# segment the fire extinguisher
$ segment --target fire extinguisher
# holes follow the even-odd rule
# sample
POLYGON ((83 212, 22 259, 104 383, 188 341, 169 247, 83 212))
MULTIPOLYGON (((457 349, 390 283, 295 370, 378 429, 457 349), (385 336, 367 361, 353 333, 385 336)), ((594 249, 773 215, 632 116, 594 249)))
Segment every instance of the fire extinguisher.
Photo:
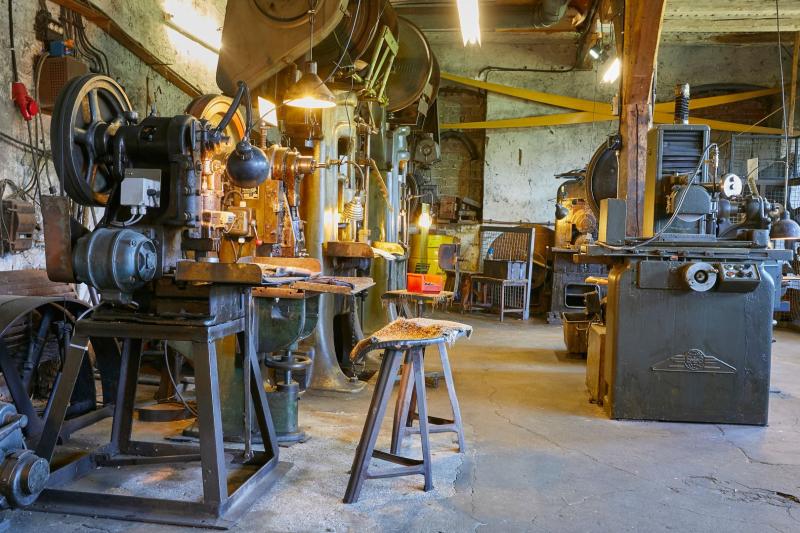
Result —
POLYGON ((38 104, 30 95, 26 87, 19 79, 14 42, 14 31, 12 1, 8 0, 9 29, 10 44, 13 79, 11 90, 11 97, 25 121, 31 121, 39 112, 39 108, 38 104))

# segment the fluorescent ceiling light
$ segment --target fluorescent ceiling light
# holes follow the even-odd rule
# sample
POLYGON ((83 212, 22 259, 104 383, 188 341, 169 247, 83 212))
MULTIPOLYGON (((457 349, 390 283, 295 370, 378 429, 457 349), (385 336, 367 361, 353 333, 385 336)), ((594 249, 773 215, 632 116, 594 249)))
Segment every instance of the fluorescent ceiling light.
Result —
POLYGON ((471 44, 481 45, 480 26, 478 0, 456 0, 459 16, 462 37, 464 46, 471 44))
POLYGON ((603 76, 602 81, 605 83, 612 83, 616 81, 619 77, 621 73, 621 62, 619 58, 614 58, 609 65, 606 71, 603 76))

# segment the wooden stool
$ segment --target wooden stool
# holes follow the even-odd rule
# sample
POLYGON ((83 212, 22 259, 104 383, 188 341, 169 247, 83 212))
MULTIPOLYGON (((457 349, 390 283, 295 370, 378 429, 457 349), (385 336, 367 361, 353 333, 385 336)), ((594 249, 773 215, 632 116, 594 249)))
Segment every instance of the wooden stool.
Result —
MULTIPOLYGON (((413 369, 408 358, 403 366, 398 396, 395 410, 391 449, 391 453, 397 454, 405 437, 411 434, 420 433, 422 423, 419 428, 413 427, 413 421, 420 418, 416 408, 417 400, 417 388, 414 381, 410 379, 413 369)), ((456 432, 458 440, 459 452, 466 451, 461 415, 446 347, 444 341, 437 344, 441 361, 444 377, 454 419, 450 420, 429 415, 427 420, 429 433, 456 432)))
MULTIPOLYGON (((351 358, 355 360, 365 357, 368 352, 379 349, 385 350, 370 406, 354 459, 350 477, 343 502, 352 503, 358 500, 364 480, 369 479, 413 475, 424 475, 424 491, 433 489, 429 438, 429 423, 436 421, 438 431, 451 431, 456 430, 437 423, 441 421, 461 427, 460 415, 452 384, 452 375, 444 346, 446 339, 452 340, 462 334, 471 335, 471 326, 450 322, 421 319, 404 320, 399 319, 360 342, 354 349, 351 358), (451 397, 456 422, 428 417, 423 360, 425 348, 431 345, 440 346, 449 391, 453 391, 451 397), (398 369, 402 361, 406 361, 403 371, 400 392, 395 410, 391 453, 374 449, 388 404, 398 369), (399 444, 407 432, 419 433, 422 447, 422 460, 412 459, 397 454, 399 444), (402 336, 403 328, 394 328, 401 323, 406 327, 420 326, 425 327, 437 326, 442 333, 432 337, 391 338, 396 335, 402 336), (419 428, 400 430, 401 423, 404 429, 409 420, 411 393, 416 392, 419 428), (370 472, 369 464, 374 457, 400 466, 370 472)), ((463 450, 463 432, 459 431, 459 448, 463 450)))

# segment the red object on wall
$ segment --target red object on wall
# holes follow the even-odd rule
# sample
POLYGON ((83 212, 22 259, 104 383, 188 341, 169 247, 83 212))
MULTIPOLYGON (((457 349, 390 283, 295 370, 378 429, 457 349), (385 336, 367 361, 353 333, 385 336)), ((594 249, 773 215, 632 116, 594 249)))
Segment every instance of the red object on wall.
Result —
POLYGON ((27 89, 23 83, 19 82, 13 82, 11 91, 12 99, 15 103, 25 121, 31 121, 39 112, 39 107, 37 103, 29 94, 27 89))

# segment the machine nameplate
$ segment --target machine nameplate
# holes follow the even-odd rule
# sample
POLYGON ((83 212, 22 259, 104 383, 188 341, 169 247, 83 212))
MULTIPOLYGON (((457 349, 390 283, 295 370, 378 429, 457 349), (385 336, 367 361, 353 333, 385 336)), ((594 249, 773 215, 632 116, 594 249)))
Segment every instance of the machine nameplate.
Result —
POLYGON ((736 368, 724 362, 716 357, 705 354, 702 350, 696 349, 691 349, 684 353, 672 356, 652 366, 652 371, 677 372, 700 373, 729 374, 736 374, 736 368))

